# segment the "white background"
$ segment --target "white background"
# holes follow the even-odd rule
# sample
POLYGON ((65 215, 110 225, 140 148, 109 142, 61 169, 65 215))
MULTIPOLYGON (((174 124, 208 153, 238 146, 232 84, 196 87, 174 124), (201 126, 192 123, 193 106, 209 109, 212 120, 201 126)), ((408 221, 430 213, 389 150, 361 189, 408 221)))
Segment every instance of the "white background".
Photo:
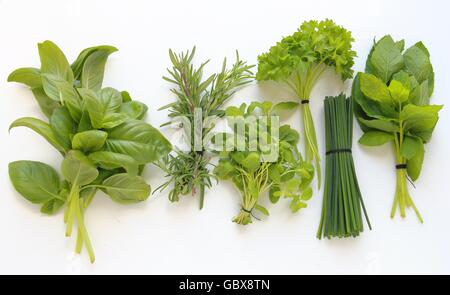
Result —
MULTIPOLYGON (((209 72, 218 70, 223 57, 234 58, 234 49, 239 49, 241 57, 251 63, 256 63, 257 55, 266 50, 284 35, 291 34, 305 20, 331 18, 352 31, 356 41, 353 48, 359 53, 354 70, 361 71, 374 37, 379 38, 388 33, 397 39, 405 38, 408 46, 422 39, 431 52, 436 75, 434 103, 445 104, 450 91, 450 68, 448 31, 450 24, 448 1, 348 0, 280 1, 95 1, 91 0, 51 1, 0 0, 0 160, 0 274, 315 274, 450 274, 450 201, 449 194, 450 140, 448 134, 450 127, 449 107, 445 107, 431 143, 427 145, 423 173, 411 193, 426 222, 421 226, 411 210, 405 220, 389 218, 395 187, 394 157, 390 146, 368 149, 356 144, 361 132, 355 123, 354 153, 360 184, 374 229, 356 239, 320 241, 315 236, 320 216, 322 194, 318 190, 306 209, 295 215, 291 214, 286 202, 270 207, 271 217, 244 228, 230 222, 239 209, 239 195, 231 184, 224 182, 207 192, 205 210, 198 212, 198 199, 186 197, 178 204, 170 204, 165 193, 153 195, 146 203, 127 206, 118 205, 100 193, 86 213, 86 222, 96 253, 96 263, 91 265, 85 252, 81 255, 73 254, 75 238, 65 238, 62 214, 50 217, 41 215, 38 207, 26 202, 12 187, 7 176, 7 165, 10 161, 25 159, 43 161, 58 169, 61 159, 60 155, 41 138, 28 129, 18 128, 8 133, 8 126, 14 119, 24 116, 43 117, 29 90, 18 84, 6 83, 7 75, 16 68, 26 66, 39 66, 36 43, 48 39, 56 42, 72 62, 82 48, 103 44, 116 45, 120 51, 112 55, 107 65, 104 85, 130 91, 133 97, 149 104, 148 121, 155 126, 165 122, 167 113, 156 110, 173 99, 168 84, 160 78, 169 65, 168 48, 184 50, 196 45, 198 49, 197 62, 210 58, 209 72)), ((323 96, 350 90, 350 82, 343 84, 330 71, 314 89, 311 102, 322 155, 324 151, 323 96)), ((253 83, 235 96, 229 104, 266 99, 275 101, 295 99, 281 88, 253 83)), ((163 181, 162 173, 152 167, 145 171, 146 177, 154 188, 163 181)), ((292 126, 300 130, 300 112, 289 118, 292 126)))

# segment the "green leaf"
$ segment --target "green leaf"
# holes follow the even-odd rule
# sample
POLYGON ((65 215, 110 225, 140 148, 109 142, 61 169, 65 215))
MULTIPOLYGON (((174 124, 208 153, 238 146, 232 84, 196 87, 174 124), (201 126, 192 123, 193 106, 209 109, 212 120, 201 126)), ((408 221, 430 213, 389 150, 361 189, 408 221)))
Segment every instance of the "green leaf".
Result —
POLYGON ((83 68, 86 61, 89 56, 94 53, 98 51, 103 51, 107 52, 112 53, 117 51, 117 48, 107 45, 100 45, 102 46, 98 46, 87 48, 82 51, 81 51, 79 55, 75 61, 71 66, 72 69, 75 77, 75 79, 80 80, 82 73, 83 68))
POLYGON ((272 185, 269 191, 269 198, 271 202, 271 203, 276 204, 279 200, 281 196, 281 194, 280 187, 277 185, 272 185))
POLYGON ((272 110, 272 114, 274 115, 281 116, 287 112, 289 111, 293 112, 294 111, 298 108, 299 104, 296 102, 281 102, 273 106, 272 110))
POLYGON ((91 121, 93 127, 97 129, 104 128, 112 128, 119 125, 125 121, 125 117, 115 112, 119 110, 122 102, 122 99, 119 92, 112 88, 104 88, 98 93, 91 90, 82 88, 78 90, 82 96, 91 121))
POLYGON ((380 78, 385 84, 390 81, 393 74, 401 70, 404 66, 403 57, 399 48, 394 41, 391 36, 388 35, 384 37, 375 45, 373 53, 371 54, 370 61, 376 76, 380 78))
POLYGON ((41 63, 41 70, 42 74, 50 74, 62 80, 66 81, 71 84, 73 83, 74 79, 73 73, 67 59, 64 54, 57 46, 57 45, 50 41, 44 41, 43 43, 39 43, 38 47, 41 63))
POLYGON ((83 88, 96 90, 100 90, 102 85, 104 74, 105 65, 109 55, 114 51, 97 50, 88 56, 85 61, 84 64, 81 77, 81 84, 83 88))
POLYGON ((64 146, 58 141, 49 124, 39 119, 29 117, 26 117, 15 120, 10 126, 9 129, 17 127, 27 127, 39 134, 43 137, 53 146, 59 151, 63 153, 65 152, 64 146))
POLYGON ((399 126, 393 122, 392 121, 375 119, 376 120, 366 120, 358 117, 358 121, 368 127, 372 129, 376 129, 381 131, 390 132, 398 132, 399 130, 399 126))
POLYGON ((309 187, 305 190, 304 190, 301 196, 301 199, 305 201, 307 201, 311 199, 313 195, 313 192, 311 187, 309 187))
POLYGON ((379 131, 370 131, 368 132, 367 132, 360 138, 359 143, 366 146, 380 146, 386 144, 386 143, 394 140, 395 138, 393 134, 385 132, 379 131))
POLYGON ((410 96, 410 101, 411 103, 416 105, 421 106, 429 105, 430 103, 429 80, 425 80, 424 82, 413 89, 410 96))
POLYGON ((251 173, 252 173, 259 169, 261 163, 259 154, 255 152, 252 152, 243 160, 241 164, 251 173))
POLYGON ((52 199, 43 204, 40 211, 45 214, 49 215, 53 215, 55 214, 64 206, 65 202, 65 201, 58 199, 52 199))
POLYGON ((76 150, 80 150, 87 153, 100 150, 104 145, 108 136, 107 132, 99 130, 90 130, 75 134, 72 140, 72 148, 76 150))
POLYGON ((226 159, 220 159, 218 164, 215 168, 214 170, 214 174, 221 179, 227 179, 233 176, 233 175, 236 171, 236 169, 233 165, 230 160, 226 159))
POLYGON ((298 197, 296 197, 291 201, 290 206, 289 206, 292 212, 292 213, 296 213, 302 209, 307 207, 307 204, 301 201, 300 201, 298 197))
POLYGON ((76 129, 76 125, 66 107, 62 106, 54 110, 50 118, 50 126, 57 141, 63 146, 65 150, 69 150, 71 147, 71 138, 73 134, 76 129))
POLYGON ((258 204, 255 204, 255 209, 257 210, 266 216, 269 216, 270 214, 268 210, 266 210, 268 209, 258 204))
POLYGON ((390 96, 398 103, 402 103, 408 100, 411 91, 400 82, 396 80, 392 80, 389 86, 389 88, 390 96))
POLYGON ((124 114, 118 113, 113 113, 111 114, 107 114, 104 118, 102 124, 102 128, 107 129, 111 129, 120 125, 126 121, 128 119, 127 118, 124 114))
POLYGON ((90 160, 102 168, 105 169, 111 170, 119 168, 124 168, 129 174, 134 176, 138 174, 138 163, 131 157, 127 155, 106 151, 99 151, 90 154, 88 156, 90 160))
POLYGON ((360 73, 360 84, 362 93, 367 97, 375 101, 382 103, 391 103, 392 99, 388 88, 383 81, 382 81, 375 76, 370 74, 360 73))
POLYGON ((171 151, 171 144, 159 131, 150 125, 138 120, 130 120, 108 131, 109 135, 106 144, 107 150, 114 152, 128 155, 134 158, 139 164, 143 164, 155 161, 155 160, 160 159, 171 151))
POLYGON ((135 203, 145 201, 149 197, 150 193, 150 186, 139 176, 132 176, 126 173, 114 175, 106 179, 101 186, 105 193, 109 195, 111 199, 117 202, 125 204, 131 203, 135 203))
POLYGON ((58 194, 60 185, 60 180, 56 171, 48 165, 40 162, 28 161, 17 161, 9 164, 9 175, 14 188, 26 199, 33 203, 40 204, 45 203, 51 200, 60 198, 58 194))
POLYGON ((143 103, 136 101, 130 101, 122 104, 120 108, 119 112, 127 116, 128 118, 140 120, 144 117, 148 109, 148 107, 143 103))
POLYGON ((407 131, 413 132, 413 133, 426 131, 434 128, 439 118, 438 113, 443 107, 439 105, 421 106, 417 106, 412 104, 407 104, 403 109, 400 115, 400 119, 404 121, 404 130, 407 131))
POLYGON ((422 148, 423 150, 423 143, 421 139, 417 137, 405 136, 402 143, 400 152, 402 156, 408 160, 409 160, 413 158, 419 153, 422 148))
POLYGON ((414 157, 407 161, 407 171, 412 181, 416 181, 419 177, 421 172, 424 158, 424 153, 425 153, 423 144, 421 144, 419 150, 414 157))
POLYGON ((229 106, 225 111, 225 115, 229 117, 242 117, 244 116, 244 112, 240 109, 234 106, 229 106))
POLYGON ((50 98, 61 103, 61 104, 66 106, 70 113, 73 119, 78 122, 81 117, 81 101, 76 91, 73 86, 69 83, 61 79, 56 76, 47 74, 42 74, 43 87, 45 92, 48 96, 50 98))
POLYGON ((39 69, 33 68, 19 68, 11 73, 8 77, 7 81, 10 82, 15 82, 24 84, 28 86, 33 89, 36 88, 41 88, 42 86, 41 74, 39 69))
POLYGON ((65 179, 71 183, 72 185, 76 185, 80 187, 89 184, 95 180, 99 174, 99 173, 92 161, 87 158, 82 152, 73 150, 68 152, 62 163, 61 168, 62 173, 65 179))
POLYGON ((413 46, 405 51, 404 56, 406 71, 415 77, 418 82, 421 83, 426 80, 427 80, 432 71, 432 66, 429 57, 422 49, 416 46, 413 46))
POLYGON ((32 90, 33 94, 41 109, 44 114, 47 118, 50 118, 52 114, 55 109, 61 106, 62 105, 58 102, 49 98, 45 92, 43 88, 35 88, 33 89, 32 90))

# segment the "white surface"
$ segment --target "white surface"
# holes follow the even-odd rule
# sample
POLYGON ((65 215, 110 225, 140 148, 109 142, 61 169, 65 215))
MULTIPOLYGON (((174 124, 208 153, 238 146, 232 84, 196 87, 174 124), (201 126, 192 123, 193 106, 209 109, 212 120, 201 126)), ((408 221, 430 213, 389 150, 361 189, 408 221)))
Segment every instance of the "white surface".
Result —
MULTIPOLYGON (((243 229, 230 221, 238 211, 238 194, 230 184, 224 182, 207 193, 204 211, 197 211, 197 200, 187 196, 178 204, 170 204, 165 194, 154 195, 146 203, 128 206, 117 205, 100 193, 86 213, 86 222, 98 259, 91 265, 85 252, 80 256, 73 254, 75 238, 65 238, 62 214, 52 217, 41 216, 39 209, 22 198, 13 189, 6 174, 9 161, 24 159, 44 161, 58 168, 61 159, 51 146, 30 130, 18 128, 8 134, 8 126, 14 119, 24 116, 42 117, 30 91, 20 85, 6 82, 7 75, 14 69, 24 66, 39 66, 36 43, 48 39, 55 41, 72 61, 84 47, 102 44, 116 45, 120 51, 112 56, 106 67, 105 85, 129 91, 133 97, 147 103, 150 108, 147 120, 155 126, 166 121, 166 113, 155 111, 173 98, 166 83, 161 78, 169 64, 168 49, 184 50, 196 45, 198 49, 197 62, 211 58, 207 71, 217 70, 224 56, 233 57, 235 49, 239 49, 242 58, 256 64, 256 57, 284 35, 292 33, 303 20, 330 18, 352 31, 356 41, 354 46, 359 55, 355 69, 361 71, 373 39, 389 33, 396 39, 406 38, 408 46, 422 39, 431 52, 436 75, 434 103, 443 105, 450 92, 450 60, 448 56, 449 1, 375 1, 323 1, 208 1, 95 1, 91 0, 51 1, 0 0, 0 123, 1 160, 0 167, 0 274, 120 274, 347 274, 450 273, 449 198, 448 194, 450 141, 448 133, 450 127, 449 106, 444 108, 432 142, 426 146, 426 157, 422 176, 411 193, 425 220, 424 226, 419 224, 413 212, 409 210, 407 220, 389 218, 395 185, 391 147, 364 149, 356 143, 361 133, 355 124, 354 156, 362 189, 374 230, 365 233, 358 239, 319 241, 315 237, 320 215, 322 194, 316 191, 307 209, 295 216, 290 213, 286 203, 270 207, 271 217, 243 229)), ((322 155, 324 151, 322 98, 326 95, 338 94, 342 90, 349 92, 350 82, 343 85, 329 72, 312 93, 312 106, 322 155)), ((253 84, 231 99, 230 105, 257 99, 294 99, 278 88, 253 84)), ((154 188, 163 181, 162 173, 152 168, 144 173, 154 188)), ((300 129, 300 114, 296 113, 289 122, 300 129)))

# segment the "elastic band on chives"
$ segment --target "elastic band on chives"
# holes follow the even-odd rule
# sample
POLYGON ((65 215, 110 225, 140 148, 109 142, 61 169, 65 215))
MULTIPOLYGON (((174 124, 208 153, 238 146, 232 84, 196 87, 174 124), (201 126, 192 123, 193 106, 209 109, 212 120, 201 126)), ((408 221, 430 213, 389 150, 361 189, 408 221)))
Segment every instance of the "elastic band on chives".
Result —
POLYGON ((345 149, 337 149, 331 150, 327 152, 326 151, 326 156, 337 153, 352 153, 352 150, 347 148, 345 149))
POLYGON ((310 100, 303 100, 302 99, 301 104, 309 104, 310 100))

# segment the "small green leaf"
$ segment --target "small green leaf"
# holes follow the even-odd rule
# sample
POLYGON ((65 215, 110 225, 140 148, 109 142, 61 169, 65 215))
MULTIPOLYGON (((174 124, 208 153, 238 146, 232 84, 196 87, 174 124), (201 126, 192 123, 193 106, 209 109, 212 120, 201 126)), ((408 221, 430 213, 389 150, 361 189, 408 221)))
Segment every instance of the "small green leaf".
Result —
POLYGON ((61 165, 61 170, 64 177, 69 182, 74 185, 81 186, 87 185, 94 181, 97 177, 99 173, 92 161, 87 158, 82 152, 73 150, 68 152, 61 165))
POLYGON ((405 136, 402 143, 400 152, 403 157, 409 160, 413 158, 419 153, 422 148, 423 150, 423 143, 421 139, 417 137, 405 136))
POLYGON ((430 130, 434 128, 439 118, 438 114, 442 107, 443 106, 437 105, 418 106, 411 104, 407 104, 403 109, 400 115, 400 119, 404 121, 404 129, 414 133, 419 132, 430 130))
POLYGON ((370 131, 368 132, 367 132, 360 138, 359 143, 366 146, 380 146, 386 144, 386 143, 394 140, 395 138, 393 134, 385 132, 379 131, 370 131))
POLYGON ((409 89, 402 84, 401 82, 394 80, 392 80, 389 86, 389 91, 392 98, 397 102, 402 103, 408 100, 410 93, 409 89))
POLYGON ((390 94, 389 89, 382 80, 378 79, 376 76, 369 74, 362 73, 360 76, 360 84, 362 93, 367 97, 375 101, 383 103, 391 103, 392 99, 390 94))
POLYGON ((130 101, 122 104, 120 108, 119 112, 127 116, 128 118, 142 120, 145 115, 148 109, 148 107, 144 104, 140 102, 136 101, 130 101))
POLYGON ((408 174, 412 180, 412 181, 416 181, 419 177, 421 172, 424 158, 424 154, 425 152, 423 144, 421 144, 419 150, 414 157, 407 161, 407 170, 408 174))
POLYGON ((395 123, 391 121, 375 119, 376 120, 366 120, 358 117, 358 121, 368 127, 372 129, 376 129, 381 131, 390 132, 398 132, 399 130, 399 126, 395 123))
POLYGON ((83 88, 91 89, 96 90, 100 90, 102 85, 104 74, 105 65, 108 58, 110 54, 114 52, 109 50, 108 51, 104 50, 97 50, 88 56, 85 61, 83 66, 81 78, 81 84, 83 88))
POLYGON ((256 171, 260 166, 261 164, 260 157, 258 153, 252 152, 254 153, 251 153, 243 160, 241 164, 250 172, 252 173, 256 171))
POLYGON ((73 134, 76 129, 76 125, 66 107, 62 106, 54 110, 50 118, 50 126, 52 130, 55 137, 58 141, 64 148, 65 150, 69 150, 71 147, 71 138, 73 134))
POLYGON ((100 150, 104 145, 108 136, 107 132, 99 130, 90 130, 79 133, 75 134, 72 140, 72 148, 76 150, 80 150, 87 153, 100 150))
POLYGON ((90 160, 101 167, 101 168, 111 170, 119 168, 124 168, 129 174, 134 176, 138 174, 138 163, 131 157, 127 155, 116 153, 105 151, 92 152, 89 156, 88 156, 90 160))
POLYGON ((10 82, 15 82, 24 84, 28 86, 33 89, 36 88, 41 88, 42 86, 41 74, 39 69, 33 68, 19 68, 11 73, 8 77, 7 81, 10 82))
POLYGON ((50 74, 60 79, 72 84, 74 80, 73 72, 63 52, 59 49, 57 45, 50 41, 45 41, 38 44, 38 48, 41 62, 41 70, 42 74, 50 74))
POLYGON ((311 199, 313 195, 313 192, 311 187, 309 187, 305 190, 304 190, 301 196, 301 199, 305 201, 307 201, 311 199))
POLYGON ((40 162, 30 161, 17 161, 9 164, 9 175, 14 188, 26 199, 33 203, 40 204, 48 202, 51 200, 60 198, 58 194, 60 185, 60 180, 56 171, 48 165, 40 162))
POLYGON ((391 78, 393 74, 401 70, 404 66, 403 56, 402 55, 398 45, 394 41, 390 35, 385 36, 375 45, 370 57, 370 61, 376 76, 380 78, 382 82, 387 83, 391 78))
POLYGON ((256 204, 255 207, 256 211, 257 210, 266 216, 269 216, 270 214, 268 210, 266 210, 268 209, 258 204, 256 204))
POLYGON ((416 46, 413 46, 405 51, 404 56, 406 71, 415 77, 418 82, 421 83, 426 80, 427 80, 432 71, 432 66, 430 62, 429 56, 420 48, 416 46))
POLYGON ((126 204, 131 203, 135 203, 145 201, 149 197, 150 193, 150 186, 139 176, 132 176, 126 173, 114 175, 106 179, 103 183, 101 187, 111 198, 113 200, 120 203, 126 204))

